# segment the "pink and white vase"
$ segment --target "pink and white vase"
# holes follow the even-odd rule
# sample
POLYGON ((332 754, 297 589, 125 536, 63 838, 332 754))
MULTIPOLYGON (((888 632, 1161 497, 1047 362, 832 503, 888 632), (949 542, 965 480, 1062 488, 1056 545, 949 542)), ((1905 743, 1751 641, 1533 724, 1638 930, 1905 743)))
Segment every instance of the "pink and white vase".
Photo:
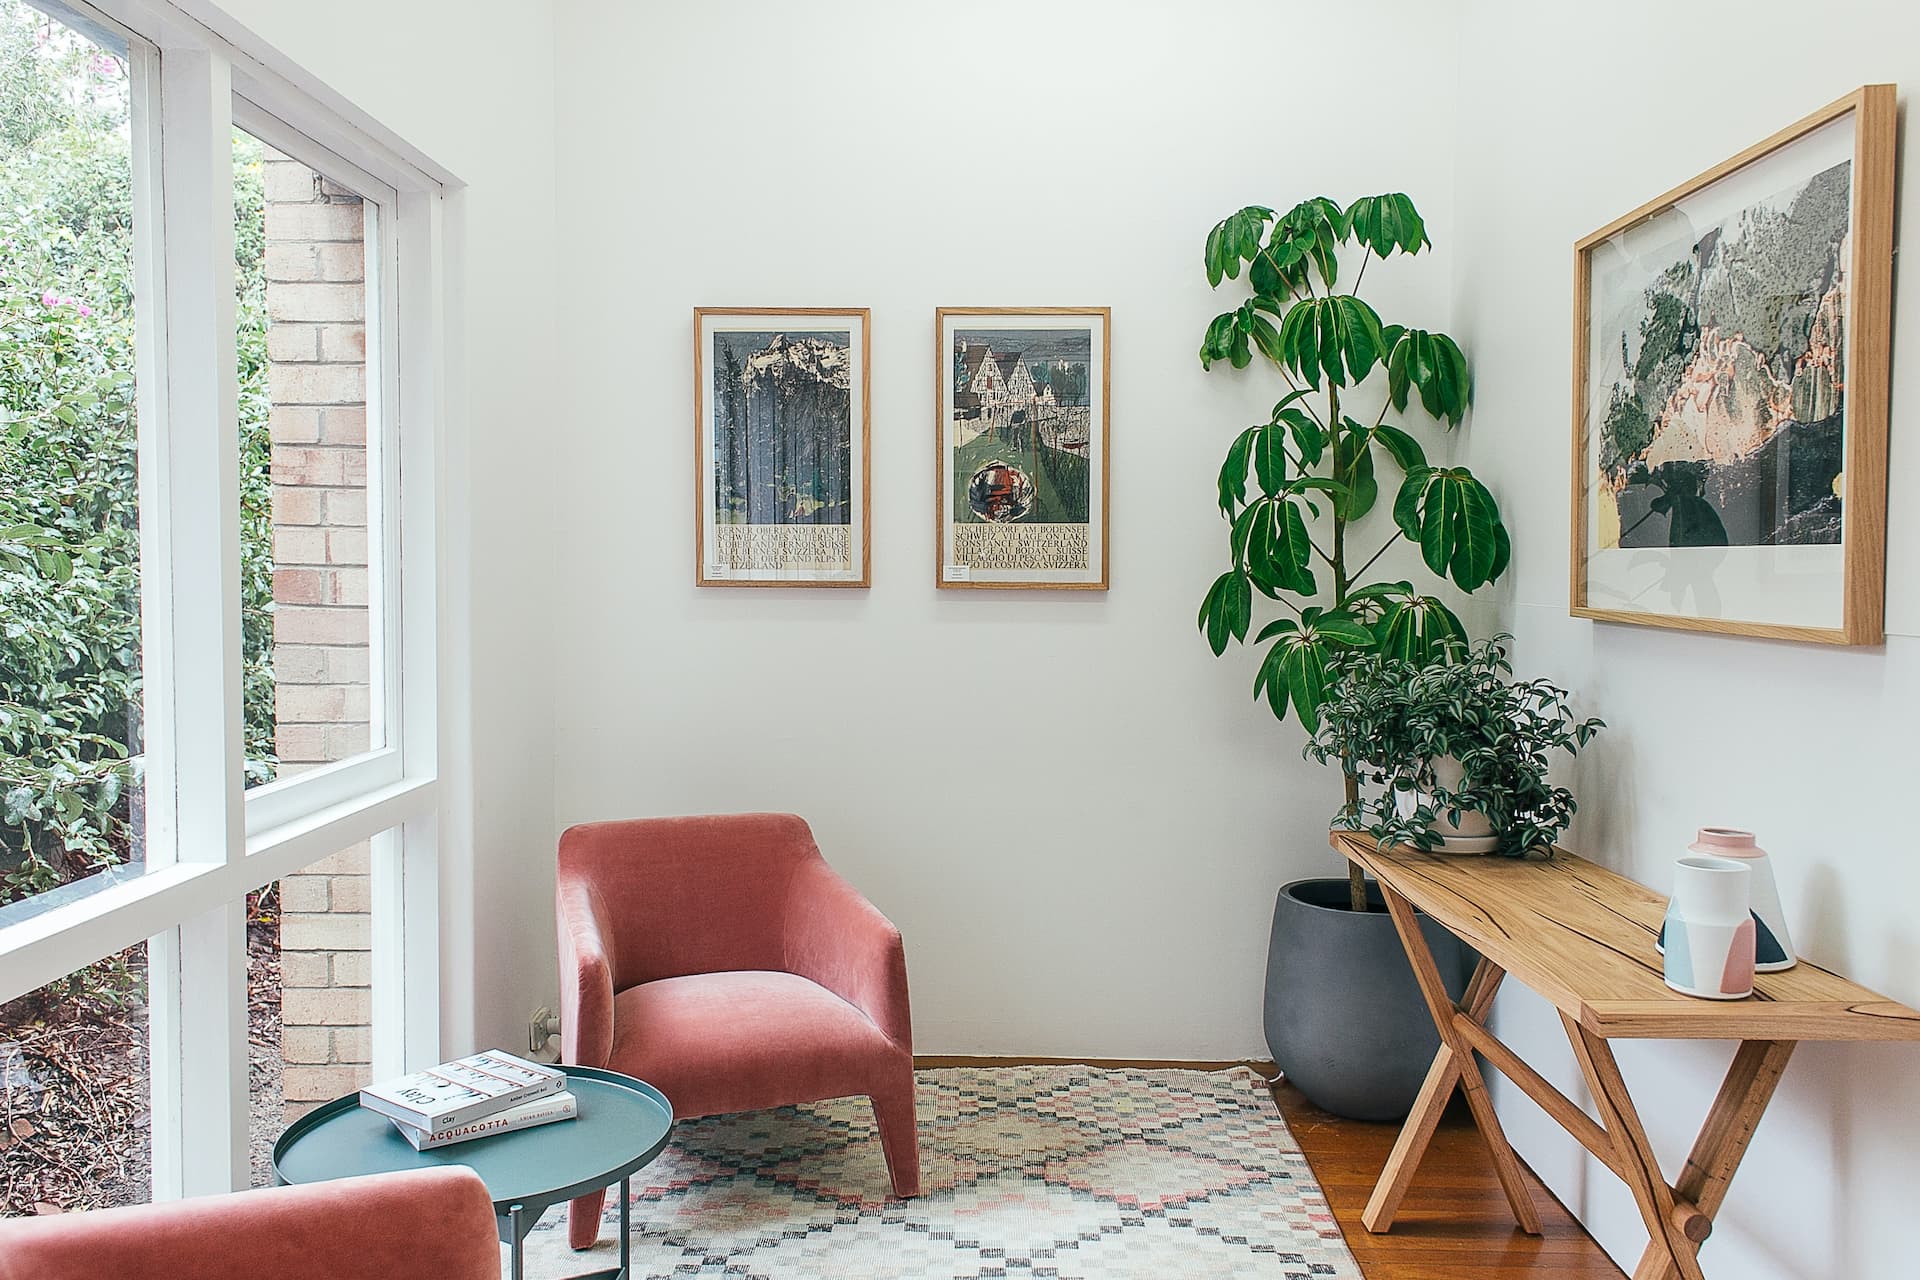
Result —
MULTIPOLYGON (((1759 847, 1752 832, 1726 827, 1703 827, 1698 830, 1695 842, 1687 847, 1689 853, 1735 859, 1744 862, 1750 869, 1750 908, 1756 924, 1756 971, 1762 973, 1783 971, 1795 967, 1797 960, 1775 880, 1769 855, 1759 847)), ((1664 954, 1666 929, 1663 925, 1658 945, 1664 954)))
POLYGON ((1750 907, 1751 870, 1745 861, 1691 853, 1677 861, 1673 894, 1664 929, 1664 977, 1667 986, 1688 995, 1713 999, 1741 999, 1751 994, 1755 967, 1756 924, 1750 907))

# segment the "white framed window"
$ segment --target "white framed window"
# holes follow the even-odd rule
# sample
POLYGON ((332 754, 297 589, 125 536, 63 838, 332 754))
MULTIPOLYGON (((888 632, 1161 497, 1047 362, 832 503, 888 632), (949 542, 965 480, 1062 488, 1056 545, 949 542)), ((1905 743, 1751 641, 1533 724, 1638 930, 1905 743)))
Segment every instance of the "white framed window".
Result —
MULTIPOLYGON (((272 917, 310 1013, 283 1042, 289 1104, 297 1069, 309 1090, 405 1070, 439 1051, 440 597, 439 546, 446 256, 442 178, 405 158, 382 131, 159 0, 0 0, 0 15, 42 43, 16 51, 82 125, 62 125, 125 178, 94 242, 45 257, 48 301, 11 302, 37 351, 68 341, 85 356, 85 386, 0 385, 24 429, 0 434, 0 463, 37 476, 71 416, 103 418, 119 453, 100 460, 101 537, 60 524, 54 504, 0 511, 0 637, 0 657, 28 653, 38 615, 87 588, 120 610, 46 660, 40 676, 0 683, 0 753, 8 772, 0 850, 0 1006, 35 992, 46 1001, 110 957, 144 955, 151 1091, 151 1185, 158 1198, 234 1189, 251 1180, 249 1060, 250 930, 272 917), (52 703, 93 667, 104 671, 93 722, 52 703), (120 310, 109 316, 58 274, 89 253, 83 277, 120 310)), ((39 181, 38 171, 0 159, 0 184, 39 181)), ((0 266, 41 267, 9 242, 0 266)))

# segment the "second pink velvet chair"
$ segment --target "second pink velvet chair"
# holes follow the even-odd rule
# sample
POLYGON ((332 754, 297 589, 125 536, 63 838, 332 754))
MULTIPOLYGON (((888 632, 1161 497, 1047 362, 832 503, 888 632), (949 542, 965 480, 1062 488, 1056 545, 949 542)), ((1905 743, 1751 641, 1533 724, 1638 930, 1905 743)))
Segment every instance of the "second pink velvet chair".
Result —
MULTIPOLYGON (((824 862, 805 821, 790 815, 760 814, 603 822, 572 827, 560 838, 557 889, 564 1062, 620 1070, 661 1088, 680 1119, 853 1096, 870 1097, 894 1193, 905 1198, 920 1193, 910 1022, 904 951, 898 930, 824 862)), ((597 1238, 605 1192, 576 1199, 570 1207, 570 1244, 584 1249, 597 1238)))

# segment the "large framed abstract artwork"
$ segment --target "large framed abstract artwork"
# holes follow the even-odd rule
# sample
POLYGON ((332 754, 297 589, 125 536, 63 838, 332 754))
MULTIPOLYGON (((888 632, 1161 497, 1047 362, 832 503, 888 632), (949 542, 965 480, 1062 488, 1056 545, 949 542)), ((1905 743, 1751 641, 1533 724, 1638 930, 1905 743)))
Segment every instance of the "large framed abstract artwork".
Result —
POLYGON ((1841 644, 1878 644, 1883 632, 1895 124, 1895 87, 1871 84, 1849 95, 1577 242, 1575 279, 1571 612, 1593 619, 1841 644))
POLYGON ((869 312, 865 309, 783 308, 697 308, 694 317, 696 440, 696 581, 703 586, 865 587, 870 585, 869 456, 869 312))
POLYGON ((936 585, 942 588, 1030 588, 1104 590, 1108 585, 1109 310, 1105 308, 954 308, 936 310, 936 585))

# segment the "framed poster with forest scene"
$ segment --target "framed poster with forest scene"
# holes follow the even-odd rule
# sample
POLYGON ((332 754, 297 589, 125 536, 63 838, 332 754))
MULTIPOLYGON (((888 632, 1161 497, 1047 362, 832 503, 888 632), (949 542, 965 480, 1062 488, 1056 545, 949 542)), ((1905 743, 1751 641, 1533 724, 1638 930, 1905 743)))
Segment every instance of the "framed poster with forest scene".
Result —
POLYGON ((869 312, 865 309, 779 308, 697 308, 694 317, 696 440, 696 581, 703 586, 866 586, 870 584, 869 463, 869 312))
POLYGON ((942 588, 1031 588, 1104 590, 1108 585, 1109 310, 1105 308, 1042 308, 939 308, 936 313, 936 585, 942 588))
POLYGON ((1875 644, 1883 635, 1895 127, 1895 87, 1870 84, 1578 241, 1575 254, 1571 613, 1585 618, 1837 644, 1875 644))

